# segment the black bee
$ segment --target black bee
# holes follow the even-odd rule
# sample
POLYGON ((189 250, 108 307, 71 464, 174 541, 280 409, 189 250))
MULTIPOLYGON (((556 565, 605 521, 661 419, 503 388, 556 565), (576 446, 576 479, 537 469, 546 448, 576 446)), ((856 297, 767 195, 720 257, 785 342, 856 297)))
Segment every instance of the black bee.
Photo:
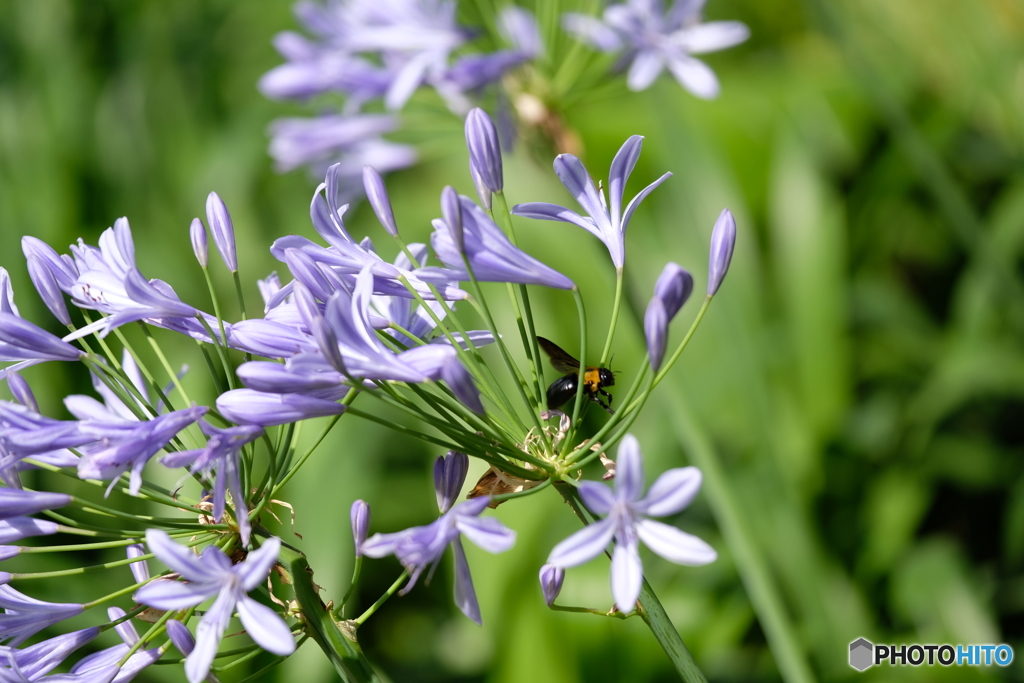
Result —
MULTIPOLYGON (((548 356, 553 367, 565 375, 552 383, 547 390, 547 406, 551 411, 563 405, 577 394, 579 376, 580 362, 564 350, 549 340, 538 335, 537 339, 541 347, 548 356)), ((614 373, 606 368, 587 366, 584 373, 584 383, 583 390, 587 397, 601 405, 608 413, 615 414, 610 407, 612 396, 602 387, 614 386, 614 373), (601 400, 598 394, 607 398, 607 403, 601 400)))

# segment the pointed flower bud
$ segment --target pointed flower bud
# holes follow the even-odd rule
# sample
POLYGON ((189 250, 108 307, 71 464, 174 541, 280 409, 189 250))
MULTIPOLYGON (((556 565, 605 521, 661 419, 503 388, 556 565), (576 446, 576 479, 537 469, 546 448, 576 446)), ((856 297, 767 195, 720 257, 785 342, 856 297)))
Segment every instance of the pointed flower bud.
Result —
POLYGON ((654 295, 649 304, 644 319, 644 330, 652 369, 657 372, 661 365, 666 349, 669 324, 693 292, 693 279, 690 273, 675 263, 670 262, 666 265, 655 286, 654 295))
POLYGON ((208 265, 208 241, 206 229, 202 222, 199 218, 194 218, 191 223, 190 228, 190 236, 193 250, 196 258, 200 265, 205 269, 208 265))
POLYGON ((564 580, 565 572, 563 568, 550 564, 545 564, 540 568, 539 577, 543 594, 546 604, 551 607, 560 592, 564 580))
POLYGON ((464 252, 464 239, 461 204, 457 193, 452 186, 447 186, 442 190, 441 199, 441 208, 444 221, 451 235, 453 243, 460 252, 464 252))
POLYGON ((438 457, 434 465, 434 476, 435 488, 438 506, 442 514, 448 512, 455 502, 461 490, 467 474, 469 461, 467 455, 453 450, 448 452, 445 456, 438 457))
POLYGON ((736 239, 736 223, 729 209, 723 209, 715 224, 711 240, 707 292, 707 296, 713 296, 718 290, 728 270, 732 256, 736 239))
POLYGON ((503 188, 503 175, 501 153, 497 131, 491 118, 480 108, 474 108, 468 114, 465 125, 465 135, 470 154, 471 171, 478 175, 482 184, 491 192, 500 192, 503 188))
POLYGON ((191 654, 195 647, 195 640, 188 628, 181 622, 177 620, 171 619, 166 622, 166 629, 168 637, 181 654, 187 656, 191 654))
POLYGON ((235 238, 232 219, 225 204, 216 192, 211 192, 208 196, 206 207, 208 221, 213 239, 224 263, 231 272, 236 272, 238 269, 235 238))
POLYGON ((38 405, 33 392, 25 379, 21 377, 18 373, 12 370, 8 370, 6 377, 9 389, 17 401, 34 412, 39 413, 38 405))
POLYGON ((370 509, 368 504, 362 500, 357 500, 351 505, 350 517, 355 548, 355 556, 360 558, 363 554, 361 548, 367 537, 370 517, 370 509))
POLYGON ((41 259, 33 255, 28 255, 27 262, 29 276, 45 305, 56 318, 64 325, 71 325, 71 320, 64 299, 63 295, 53 274, 44 264, 41 259))
POLYGON ((363 178, 364 188, 370 203, 378 219, 388 233, 393 236, 398 236, 398 230, 388 192, 380 175, 372 166, 363 166, 363 178))
MULTIPOLYGON (((146 560, 139 560, 128 565, 137 583, 141 583, 150 580, 150 574, 146 560)), ((142 544, 133 544, 126 547, 126 554, 129 559, 135 559, 141 557, 146 554, 146 550, 142 544)))

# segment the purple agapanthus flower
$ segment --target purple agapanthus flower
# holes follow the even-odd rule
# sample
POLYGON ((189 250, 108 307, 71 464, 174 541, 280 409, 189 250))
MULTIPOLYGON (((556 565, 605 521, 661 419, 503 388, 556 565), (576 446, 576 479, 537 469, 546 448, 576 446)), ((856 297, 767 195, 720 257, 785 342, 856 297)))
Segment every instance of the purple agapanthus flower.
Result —
POLYGON ((29 466, 22 460, 29 457, 58 466, 72 466, 78 464, 78 457, 65 449, 82 446, 95 440, 93 436, 82 432, 80 423, 75 421, 62 421, 43 416, 28 406, 12 402, 0 401, 0 478, 8 487, 21 488, 18 471, 29 466))
POLYGON ((628 433, 623 439, 618 451, 614 490, 600 482, 582 481, 577 489, 588 509, 605 518, 584 528, 558 544, 550 553, 546 564, 567 568, 582 564, 601 554, 612 540, 616 542, 612 559, 611 586, 616 605, 621 612, 632 611, 641 591, 643 570, 639 554, 639 540, 668 561, 684 565, 703 565, 716 560, 717 554, 706 542, 674 527, 648 519, 675 514, 690 504, 700 488, 701 472, 693 467, 672 469, 661 475, 644 495, 642 457, 637 439, 628 433))
POLYGON ((0 605, 5 611, 0 616, 0 642, 6 641, 9 646, 17 646, 41 630, 81 613, 83 609, 82 604, 60 603, 51 603, 34 599, 21 593, 7 584, 0 586, 0 605))
POLYGON ((65 506, 71 502, 71 496, 66 494, 36 491, 29 491, 5 487, 0 487, 0 519, 10 520, 14 518, 21 518, 28 515, 65 506))
POLYGON ((368 100, 381 97, 388 109, 399 110, 422 84, 433 86, 455 111, 467 111, 464 95, 498 79, 507 71, 541 53, 539 34, 532 16, 524 10, 502 12, 500 23, 512 48, 491 53, 462 55, 452 62, 452 55, 475 35, 456 22, 456 3, 449 0, 345 0, 321 6, 307 1, 296 6, 296 15, 314 39, 287 32, 276 37, 275 46, 288 62, 263 76, 259 87, 266 96, 281 99, 305 99, 323 92, 332 91, 347 94, 346 114, 355 112, 368 100))
MULTIPOLYGON (((135 651, 121 667, 117 666, 119 662, 139 640, 139 634, 130 620, 113 627, 124 642, 89 655, 77 662, 71 670, 71 674, 86 674, 99 671, 105 671, 111 666, 118 667, 118 672, 111 683, 128 683, 144 669, 159 660, 162 653, 159 647, 135 651)), ((107 609, 108 619, 115 621, 124 617, 126 612, 118 607, 111 607, 107 609)))
POLYGON ((574 13, 563 14, 563 27, 599 51, 622 53, 624 62, 631 62, 626 83, 631 90, 638 91, 649 87, 666 66, 681 85, 693 94, 702 98, 715 98, 719 92, 719 83, 713 71, 704 63, 692 56, 726 49, 744 42, 749 36, 749 30, 743 23, 732 21, 700 22, 705 0, 675 0, 667 9, 661 0, 630 0, 606 7, 602 19, 574 13))
POLYGON ((313 118, 290 118, 276 120, 270 127, 271 140, 269 151, 279 171, 285 172, 301 166, 311 166, 315 174, 321 174, 331 165, 337 164, 341 188, 341 201, 346 202, 358 198, 363 193, 360 180, 363 166, 371 165, 383 172, 390 172, 411 166, 418 159, 414 147, 385 140, 380 136, 398 128, 399 122, 397 117, 373 114, 344 116, 333 114, 326 114, 313 118))
POLYGON ((266 393, 250 389, 238 389, 225 392, 218 397, 216 405, 219 412, 233 422, 244 425, 275 426, 317 417, 340 415, 347 406, 336 402, 296 393, 266 393))
POLYGON ((609 196, 607 202, 603 191, 596 188, 588 172, 580 160, 572 154, 562 154, 557 156, 554 162, 554 169, 562 183, 588 215, 583 217, 571 210, 555 204, 537 202, 514 205, 512 214, 536 219, 568 222, 583 228, 597 237, 605 244, 616 268, 623 268, 625 256, 624 236, 630 220, 637 207, 651 192, 673 174, 666 173, 638 193, 623 209, 622 205, 626 183, 638 160, 642 148, 643 136, 634 135, 627 139, 617 153, 611 164, 608 186, 609 196))
POLYGON ((80 308, 99 311, 107 316, 79 329, 64 339, 71 340, 96 332, 103 336, 118 326, 140 320, 206 341, 211 340, 196 316, 202 316, 213 329, 219 328, 216 319, 181 301, 169 284, 157 279, 147 280, 136 267, 134 244, 127 218, 119 218, 112 227, 101 233, 97 248, 81 241, 71 247, 72 257, 60 256, 50 247, 36 238, 27 236, 22 239, 22 247, 26 257, 35 257, 51 274, 60 289, 71 296, 73 303, 80 308))
POLYGON ((490 503, 490 497, 485 496, 452 505, 465 479, 467 456, 453 451, 438 460, 434 467, 436 493, 442 517, 427 526, 413 527, 400 532, 373 535, 362 544, 361 551, 365 556, 375 558, 394 555, 411 574, 409 582, 401 591, 403 595, 413 588, 424 570, 435 567, 450 544, 454 550, 456 566, 454 595, 456 603, 463 613, 478 624, 482 623, 479 606, 461 539, 463 535, 475 544, 492 553, 504 552, 515 544, 515 532, 506 528, 495 518, 478 518, 490 503))
POLYGON ((157 416, 145 421, 130 420, 102 421, 83 420, 78 428, 84 433, 94 438, 93 442, 81 448, 82 457, 78 465, 78 476, 83 479, 112 480, 108 492, 114 485, 122 473, 130 470, 129 492, 136 495, 142 484, 142 470, 147 462, 174 438, 177 433, 198 420, 208 411, 206 407, 194 406, 189 408, 157 416))
POLYGON ((243 625, 251 638, 265 650, 283 657, 295 651, 295 642, 288 626, 277 612, 246 595, 264 582, 275 563, 280 549, 280 539, 269 537, 260 548, 248 554, 244 561, 235 564, 217 547, 208 545, 198 557, 189 549, 176 543, 162 530, 148 529, 146 535, 147 546, 156 557, 188 582, 157 581, 143 586, 134 595, 135 601, 162 610, 179 610, 194 606, 216 596, 215 601, 202 618, 196 632, 196 646, 186 659, 185 671, 190 683, 198 683, 206 678, 228 623, 236 609, 243 625))
POLYGON ((263 427, 248 425, 224 428, 217 428, 202 419, 199 423, 201 431, 209 438, 205 448, 175 452, 164 457, 160 462, 167 467, 180 467, 189 466, 192 473, 202 472, 208 479, 213 469, 218 470, 213 487, 213 519, 220 524, 225 509, 227 493, 230 492, 243 545, 248 545, 251 528, 241 483, 239 458, 242 447, 264 434, 263 427))
POLYGON ((561 289, 572 289, 575 285, 570 279, 527 254, 514 245, 489 216, 467 197, 460 196, 464 249, 460 249, 453 240, 451 231, 442 219, 434 219, 431 243, 446 269, 427 267, 415 271, 422 279, 446 281, 454 277, 460 281, 469 281, 470 277, 463 260, 463 255, 467 258, 477 280, 483 281, 541 285, 561 289))
POLYGON ((93 627, 60 635, 21 649, 16 649, 6 646, 0 646, 0 667, 5 665, 10 668, 0 668, 0 681, 6 682, 19 681, 55 680, 55 677, 40 678, 58 666, 73 652, 92 641, 101 631, 97 628, 93 627))
POLYGON ((79 360, 83 353, 77 348, 49 332, 13 313, 0 311, 0 361, 72 361, 79 360))

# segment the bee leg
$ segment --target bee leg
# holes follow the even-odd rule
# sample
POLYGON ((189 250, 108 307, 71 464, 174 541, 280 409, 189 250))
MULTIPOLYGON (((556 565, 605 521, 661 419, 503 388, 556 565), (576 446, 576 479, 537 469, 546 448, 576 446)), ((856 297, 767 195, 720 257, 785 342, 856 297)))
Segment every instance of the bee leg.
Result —
POLYGON ((610 406, 613 400, 613 396, 608 392, 603 389, 598 389, 601 395, 605 396, 608 400, 608 406, 610 406))
MULTIPOLYGON (((590 395, 591 399, 599 404, 604 409, 610 414, 614 415, 614 411, 610 406, 610 399, 608 405, 598 397, 596 393, 590 395)), ((605 391, 599 389, 598 391, 602 394, 610 397, 605 391)))

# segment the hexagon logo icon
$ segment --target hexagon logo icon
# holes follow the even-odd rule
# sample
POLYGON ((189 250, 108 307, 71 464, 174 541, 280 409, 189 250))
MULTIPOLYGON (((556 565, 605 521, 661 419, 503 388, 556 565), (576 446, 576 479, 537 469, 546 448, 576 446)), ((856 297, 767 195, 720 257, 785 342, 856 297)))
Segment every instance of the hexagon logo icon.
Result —
POLYGON ((863 671, 873 665, 873 644, 862 637, 851 643, 849 647, 849 665, 859 671, 863 671))

